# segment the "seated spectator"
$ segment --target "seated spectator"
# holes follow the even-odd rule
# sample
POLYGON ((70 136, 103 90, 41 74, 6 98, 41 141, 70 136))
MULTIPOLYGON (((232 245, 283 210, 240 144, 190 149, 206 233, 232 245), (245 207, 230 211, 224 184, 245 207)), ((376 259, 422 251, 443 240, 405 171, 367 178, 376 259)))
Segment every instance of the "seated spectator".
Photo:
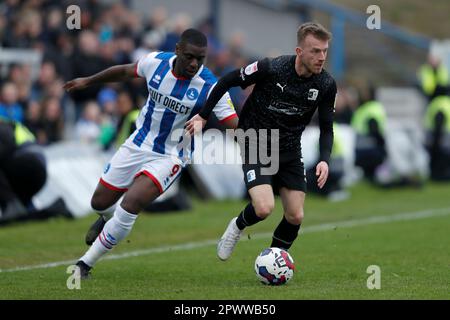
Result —
POLYGON ((7 82, 3 84, 1 91, 0 110, 0 116, 10 120, 19 122, 23 122, 24 118, 23 110, 22 106, 18 102, 18 90, 15 84, 11 82, 7 82))

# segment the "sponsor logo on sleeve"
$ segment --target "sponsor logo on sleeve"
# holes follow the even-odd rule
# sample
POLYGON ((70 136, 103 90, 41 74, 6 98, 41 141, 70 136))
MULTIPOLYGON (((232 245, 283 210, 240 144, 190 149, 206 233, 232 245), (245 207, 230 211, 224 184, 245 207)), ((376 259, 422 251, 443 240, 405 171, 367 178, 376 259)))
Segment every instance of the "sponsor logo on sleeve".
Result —
POLYGON ((232 110, 236 110, 235 109, 234 105, 230 97, 227 97, 226 101, 228 105, 229 105, 232 110))
POLYGON ((258 62, 256 61, 249 65, 245 68, 245 73, 246 75, 250 75, 257 71, 258 71, 258 62))

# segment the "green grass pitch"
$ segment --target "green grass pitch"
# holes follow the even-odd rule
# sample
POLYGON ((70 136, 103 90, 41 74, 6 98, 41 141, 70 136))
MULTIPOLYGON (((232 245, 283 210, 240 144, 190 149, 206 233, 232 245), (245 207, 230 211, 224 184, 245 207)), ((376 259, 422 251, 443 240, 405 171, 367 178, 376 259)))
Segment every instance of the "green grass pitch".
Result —
POLYGON ((76 221, 69 221, 61 219, 12 225, 0 228, 0 299, 149 299, 158 300, 259 299, 448 299, 450 291, 450 185, 429 183, 422 189, 379 190, 363 184, 351 188, 351 198, 341 202, 332 202, 310 195, 306 196, 305 217, 299 237, 290 251, 297 269, 291 282, 284 286, 268 287, 258 282, 253 270, 254 261, 259 252, 270 244, 271 233, 281 218, 281 202, 277 200, 275 211, 267 220, 247 229, 230 260, 223 262, 216 257, 216 242, 229 222, 245 205, 245 201, 224 201, 194 202, 194 208, 188 212, 164 214, 141 214, 130 236, 109 254, 111 259, 102 260, 94 267, 92 279, 81 282, 81 290, 68 290, 66 283, 69 276, 66 272, 69 262, 81 256, 87 248, 84 242, 85 232, 96 216, 92 215, 76 221), (378 265, 381 271, 381 288, 370 290, 366 287, 369 275, 366 271, 369 265, 378 265))

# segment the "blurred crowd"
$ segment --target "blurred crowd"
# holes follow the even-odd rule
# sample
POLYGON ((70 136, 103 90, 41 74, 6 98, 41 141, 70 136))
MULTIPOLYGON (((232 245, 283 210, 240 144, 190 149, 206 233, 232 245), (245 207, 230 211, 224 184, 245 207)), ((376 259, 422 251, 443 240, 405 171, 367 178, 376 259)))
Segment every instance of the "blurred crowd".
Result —
MULTIPOLYGON (((335 104, 334 145, 330 163, 330 175, 326 187, 319 191, 312 182, 308 186, 309 190, 313 190, 323 195, 328 195, 344 189, 342 177, 345 173, 343 162, 344 155, 343 146, 347 143, 341 133, 340 125, 347 125, 352 129, 355 135, 354 148, 354 165, 361 170, 363 178, 373 184, 384 188, 409 186, 416 187, 422 187, 429 178, 435 181, 450 181, 450 80, 449 69, 437 55, 429 54, 428 59, 417 68, 417 77, 415 81, 415 86, 425 103, 419 119, 420 124, 412 129, 388 127, 388 114, 384 106, 377 98, 376 92, 377 88, 368 81, 362 81, 358 87, 351 86, 340 83, 338 87, 338 93, 335 104)), ((314 181, 314 168, 310 168, 309 181, 314 181)), ((404 112, 408 113, 408 106, 405 98, 404 112)))
MULTIPOLYGON (((182 13, 169 14, 165 7, 149 8, 148 12, 137 12, 130 9, 125 1, 106 5, 94 0, 76 1, 81 10, 81 29, 69 30, 66 25, 66 10, 72 1, 40 0, 4 0, 0 5, 0 47, 14 49, 31 49, 39 51, 42 55, 42 61, 37 79, 31 79, 31 65, 20 63, 0 66, 0 115, 22 123, 35 135, 38 143, 42 145, 48 145, 64 139, 77 139, 83 141, 100 143, 106 150, 113 144, 126 115, 132 110, 143 105, 148 95, 144 79, 136 79, 131 82, 92 87, 69 95, 62 88, 65 81, 78 77, 89 76, 110 66, 120 64, 133 63, 150 51, 173 51, 181 33, 187 28, 196 27, 208 36, 208 56, 205 65, 218 77, 233 69, 246 65, 249 61, 242 52, 243 34, 231 35, 229 43, 224 43, 213 35, 211 23, 207 18, 201 21, 194 21, 189 15, 182 13)), ((237 109, 241 107, 248 93, 237 89, 230 92, 237 109)))

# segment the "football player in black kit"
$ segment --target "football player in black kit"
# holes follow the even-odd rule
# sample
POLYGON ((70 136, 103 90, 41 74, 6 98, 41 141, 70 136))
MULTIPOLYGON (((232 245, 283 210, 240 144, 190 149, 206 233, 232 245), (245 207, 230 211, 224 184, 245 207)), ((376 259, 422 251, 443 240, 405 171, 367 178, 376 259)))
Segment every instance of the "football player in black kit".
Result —
MULTIPOLYGON (((265 219, 273 210, 275 201, 272 187, 278 188, 284 211, 283 219, 274 231, 271 247, 278 247, 288 250, 297 237, 304 215, 303 209, 306 189, 305 171, 302 160, 300 140, 303 131, 317 109, 320 129, 320 159, 316 167, 317 183, 319 188, 323 188, 328 176, 328 164, 333 142, 333 122, 334 104, 337 91, 335 81, 328 72, 323 69, 327 54, 331 34, 320 24, 308 22, 300 26, 297 32, 296 55, 262 59, 240 69, 231 72, 221 78, 211 93, 200 113, 187 122, 186 131, 192 135, 205 125, 212 109, 227 90, 236 86, 244 88, 255 83, 253 91, 245 103, 240 116, 238 128, 243 130, 254 129, 279 129, 279 151, 278 158, 271 154, 271 159, 278 159, 278 170, 275 174, 264 175, 261 169, 268 166, 258 159, 257 163, 249 163, 248 158, 243 159, 244 177, 251 201, 237 217, 232 219, 218 244, 217 253, 220 260, 228 260, 242 233, 243 229, 265 219)), ((245 141, 239 145, 246 155, 257 149, 253 144, 245 141)), ((263 145, 271 146, 271 142, 263 145)), ((258 143, 259 148, 264 144, 258 143)))

